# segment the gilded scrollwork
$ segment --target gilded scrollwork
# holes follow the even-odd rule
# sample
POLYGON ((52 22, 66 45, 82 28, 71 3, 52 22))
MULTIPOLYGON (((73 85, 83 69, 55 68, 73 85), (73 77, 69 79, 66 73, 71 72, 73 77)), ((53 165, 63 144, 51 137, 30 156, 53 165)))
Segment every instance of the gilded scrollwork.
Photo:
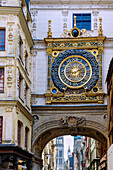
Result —
MULTIPOLYGON (((76 39, 72 38, 70 34, 72 34, 70 32, 66 31, 62 34, 60 39, 49 38, 44 40, 47 42, 48 66, 48 88, 46 94, 45 93, 46 99, 46 103, 48 104, 62 102, 72 102, 76 103, 87 102, 93 102, 97 103, 99 102, 103 103, 103 96, 104 94, 102 90, 102 64, 103 42, 105 38, 105 37, 100 36, 95 38, 96 37, 91 37, 91 35, 90 34, 86 35, 87 31, 83 29, 81 35, 76 39), (89 75, 90 73, 89 78, 88 77, 88 73, 89 75), (87 65, 87 67, 84 66, 87 65)), ((75 27, 73 28, 76 28, 76 23, 75 21, 75 27)))

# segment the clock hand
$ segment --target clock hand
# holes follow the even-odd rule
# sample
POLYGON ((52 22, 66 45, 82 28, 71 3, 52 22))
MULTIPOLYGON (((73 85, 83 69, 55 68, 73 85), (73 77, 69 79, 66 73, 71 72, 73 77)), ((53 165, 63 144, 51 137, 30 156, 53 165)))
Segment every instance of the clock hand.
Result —
POLYGON ((74 72, 76 75, 76 73, 84 68, 85 68, 85 66, 81 68, 74 72))
POLYGON ((77 72, 85 68, 85 66, 77 70, 77 72))

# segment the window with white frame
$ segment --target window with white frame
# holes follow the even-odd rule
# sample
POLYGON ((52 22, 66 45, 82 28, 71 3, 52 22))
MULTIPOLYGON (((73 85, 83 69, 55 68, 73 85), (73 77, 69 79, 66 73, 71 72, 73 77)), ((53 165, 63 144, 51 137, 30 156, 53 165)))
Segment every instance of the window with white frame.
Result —
POLYGON ((91 13, 75 13, 77 14, 73 14, 73 28, 74 26, 74 16, 76 16, 76 27, 81 30, 82 29, 91 30, 91 13))

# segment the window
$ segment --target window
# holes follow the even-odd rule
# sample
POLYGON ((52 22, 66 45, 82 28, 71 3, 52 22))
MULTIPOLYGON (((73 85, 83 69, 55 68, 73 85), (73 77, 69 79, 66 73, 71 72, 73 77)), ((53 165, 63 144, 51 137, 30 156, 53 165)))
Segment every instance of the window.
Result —
POLYGON ((29 88, 26 83, 25 96, 25 105, 28 106, 29 102, 29 88))
POLYGON ((23 97, 23 79, 21 75, 19 77, 19 97, 22 101, 23 97))
POLYGON ((18 121, 18 146, 21 146, 21 131, 22 125, 20 121, 18 121))
POLYGON ((5 49, 5 29, 0 29, 0 51, 4 51, 5 49))
POLYGON ((25 148, 28 149, 28 131, 29 131, 28 127, 25 127, 25 148))
POLYGON ((76 26, 78 29, 82 29, 91 30, 91 14, 87 13, 88 14, 73 14, 73 28, 74 26, 74 16, 76 16, 76 26))
POLYGON ((62 151, 63 150, 59 151, 59 157, 62 157, 62 151))
POLYGON ((59 141, 59 140, 57 137, 56 142, 57 145, 59 141))
POLYGON ((21 37, 19 39, 19 57, 22 63, 23 63, 23 43, 21 37))
POLYGON ((25 69, 27 72, 27 74, 29 69, 28 68, 29 64, 28 66, 29 63, 28 58, 28 54, 26 52, 25 59, 25 69))
POLYGON ((2 144, 2 133, 3 123, 3 119, 4 118, 0 117, 0 144, 2 144))
POLYGON ((26 2, 29 9, 29 0, 26 0, 26 2))
POLYGON ((59 139, 59 144, 62 144, 62 139, 59 139))
POLYGON ((3 93, 4 91, 4 68, 0 68, 0 93, 3 93))
POLYGON ((60 157, 59 162, 59 164, 62 164, 62 159, 60 157))

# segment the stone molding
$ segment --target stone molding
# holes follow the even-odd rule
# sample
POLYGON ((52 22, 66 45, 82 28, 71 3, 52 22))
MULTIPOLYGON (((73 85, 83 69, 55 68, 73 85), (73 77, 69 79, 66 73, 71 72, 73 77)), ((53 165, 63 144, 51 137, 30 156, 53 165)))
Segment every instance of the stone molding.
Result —
MULTIPOLYGON (((80 1, 74 0, 54 0, 54 3, 53 0, 42 0, 44 1, 38 0, 31 0, 31 4, 36 4, 34 3, 39 4, 74 4, 72 3, 77 4, 106 4, 106 0, 78 0, 80 1)), ((108 0, 107 3, 109 4, 113 4, 113 1, 112 0, 108 0)))

